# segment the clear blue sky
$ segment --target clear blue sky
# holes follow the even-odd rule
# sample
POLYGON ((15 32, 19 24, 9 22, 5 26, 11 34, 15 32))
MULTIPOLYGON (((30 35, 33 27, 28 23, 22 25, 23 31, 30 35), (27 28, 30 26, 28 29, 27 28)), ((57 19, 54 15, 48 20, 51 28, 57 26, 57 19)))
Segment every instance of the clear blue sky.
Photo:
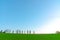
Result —
MULTIPOLYGON (((35 30, 37 28, 41 27, 42 25, 45 24, 48 20, 50 20, 52 17, 51 15, 52 15, 52 11, 56 11, 56 8, 57 10, 59 9, 60 6, 60 1, 59 0, 0 0, 0 29, 3 29, 4 30, 4 29, 14 29, 15 30, 15 29, 27 30, 28 28, 29 30, 35 30), (58 8, 58 9, 57 9, 58 8), (50 12, 51 12, 51 13, 50 12)), ((54 12, 53 13, 54 13, 54 12)))

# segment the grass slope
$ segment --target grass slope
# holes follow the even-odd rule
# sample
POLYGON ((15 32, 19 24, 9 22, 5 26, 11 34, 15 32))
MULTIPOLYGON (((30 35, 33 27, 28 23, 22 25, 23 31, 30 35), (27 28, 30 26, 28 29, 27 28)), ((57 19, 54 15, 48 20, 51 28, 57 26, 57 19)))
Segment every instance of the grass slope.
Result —
POLYGON ((8 34, 0 33, 0 40, 60 40, 60 34, 8 34))

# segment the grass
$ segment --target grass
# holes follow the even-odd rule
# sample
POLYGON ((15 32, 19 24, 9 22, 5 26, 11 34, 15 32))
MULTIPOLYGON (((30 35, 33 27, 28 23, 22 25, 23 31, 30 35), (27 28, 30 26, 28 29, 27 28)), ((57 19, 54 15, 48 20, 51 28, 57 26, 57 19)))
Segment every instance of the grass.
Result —
POLYGON ((60 34, 10 34, 0 33, 0 40, 60 40, 60 34))

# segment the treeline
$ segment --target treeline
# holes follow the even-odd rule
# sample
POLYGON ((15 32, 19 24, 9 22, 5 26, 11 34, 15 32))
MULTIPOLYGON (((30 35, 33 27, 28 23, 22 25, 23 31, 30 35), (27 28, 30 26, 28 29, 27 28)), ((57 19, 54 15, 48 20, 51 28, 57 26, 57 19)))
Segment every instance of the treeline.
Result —
POLYGON ((56 34, 60 34, 60 31, 56 31, 56 34))
POLYGON ((35 31, 27 30, 28 31, 22 30, 11 30, 7 29, 7 30, 2 31, 4 30, 0 30, 0 33, 11 33, 22 34, 35 34, 35 31))

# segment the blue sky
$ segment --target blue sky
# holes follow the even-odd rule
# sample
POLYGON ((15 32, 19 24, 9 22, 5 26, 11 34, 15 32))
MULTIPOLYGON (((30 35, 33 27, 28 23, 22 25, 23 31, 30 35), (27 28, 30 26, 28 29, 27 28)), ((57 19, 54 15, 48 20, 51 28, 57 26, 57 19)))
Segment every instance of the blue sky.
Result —
POLYGON ((59 13, 60 9, 60 0, 0 0, 0 29, 4 29, 2 30, 9 29, 14 30, 18 29, 23 30, 36 30, 37 27, 37 29, 43 27, 41 26, 45 25, 46 22, 49 22, 49 20, 54 19, 52 18, 59 17, 60 19, 60 14, 59 16, 60 12, 59 13))

